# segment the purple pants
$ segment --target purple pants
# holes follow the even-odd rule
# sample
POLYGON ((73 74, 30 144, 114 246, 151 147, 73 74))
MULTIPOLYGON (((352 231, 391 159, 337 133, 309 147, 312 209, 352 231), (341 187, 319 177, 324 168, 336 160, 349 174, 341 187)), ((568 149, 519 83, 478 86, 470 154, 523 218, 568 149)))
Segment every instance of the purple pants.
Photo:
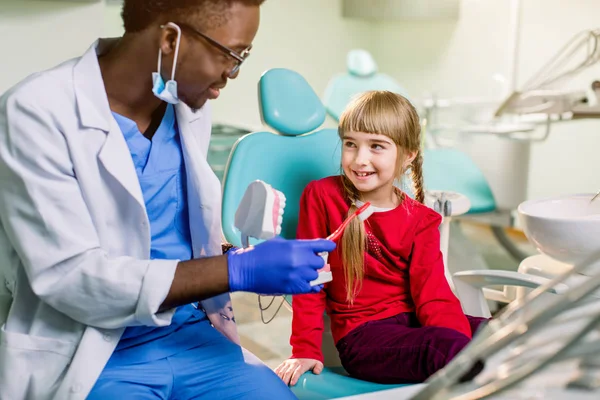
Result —
MULTIPOLYGON (((359 379, 380 383, 416 383, 424 381, 437 371, 441 369, 469 343, 470 339, 463 334, 450 328, 438 327, 424 327, 420 325, 414 313, 403 313, 396 316, 376 321, 370 321, 353 330, 338 342, 337 347, 342 364, 346 371, 352 376, 359 379)), ((467 316, 473 334, 488 319, 467 316)), ((473 374, 478 373, 482 369, 481 365, 473 374)))

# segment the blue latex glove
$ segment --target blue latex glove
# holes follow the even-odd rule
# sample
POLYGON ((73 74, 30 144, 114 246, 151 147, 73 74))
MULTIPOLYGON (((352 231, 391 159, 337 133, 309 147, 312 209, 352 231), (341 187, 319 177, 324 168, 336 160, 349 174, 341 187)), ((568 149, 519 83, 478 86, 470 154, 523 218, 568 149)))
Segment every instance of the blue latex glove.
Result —
POLYGON ((268 295, 291 294, 300 294, 317 292, 322 288, 321 284, 312 288, 309 282, 318 278, 317 270, 324 267, 324 260, 317 253, 325 251, 330 252, 336 248, 335 242, 323 239, 307 240, 288 240, 276 237, 249 248, 233 250, 227 253, 230 291, 245 291, 268 295))

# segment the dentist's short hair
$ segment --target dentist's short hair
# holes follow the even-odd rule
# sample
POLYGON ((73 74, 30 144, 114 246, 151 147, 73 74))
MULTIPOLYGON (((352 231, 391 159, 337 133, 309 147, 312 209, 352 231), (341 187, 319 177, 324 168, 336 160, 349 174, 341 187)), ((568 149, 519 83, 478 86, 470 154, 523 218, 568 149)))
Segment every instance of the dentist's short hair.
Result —
POLYGON ((177 20, 185 22, 189 22, 191 16, 200 17, 202 23, 210 26, 204 26, 204 28, 217 26, 221 23, 225 22, 227 17, 227 10, 235 3, 239 3, 250 6, 260 6, 266 0, 124 0, 122 11, 122 15, 125 31, 129 33, 138 32, 147 28, 160 19, 162 24, 171 20, 177 20))

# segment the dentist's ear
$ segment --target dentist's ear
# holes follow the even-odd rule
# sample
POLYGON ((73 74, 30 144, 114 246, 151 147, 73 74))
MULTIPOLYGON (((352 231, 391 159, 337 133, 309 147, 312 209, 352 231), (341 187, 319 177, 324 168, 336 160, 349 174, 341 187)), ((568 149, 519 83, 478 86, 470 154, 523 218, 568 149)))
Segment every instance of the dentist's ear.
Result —
POLYGON ((181 40, 181 28, 174 23, 170 22, 160 26, 161 32, 159 38, 159 47, 164 55, 168 55, 176 51, 181 40))

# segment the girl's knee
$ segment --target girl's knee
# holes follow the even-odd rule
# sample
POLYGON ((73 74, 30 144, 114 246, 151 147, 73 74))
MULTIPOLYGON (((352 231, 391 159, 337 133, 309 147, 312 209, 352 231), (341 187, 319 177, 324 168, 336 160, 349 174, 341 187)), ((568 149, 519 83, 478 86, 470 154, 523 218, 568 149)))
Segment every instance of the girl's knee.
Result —
POLYGON ((474 335, 487 324, 490 320, 489 318, 477 317, 475 317, 467 315, 467 318, 469 322, 471 328, 472 336, 476 336, 474 335))
POLYGON ((427 353, 426 357, 430 360, 430 365, 435 366, 435 370, 441 369, 469 344, 470 338, 463 334, 453 329, 440 327, 436 327, 428 330, 424 335, 424 349, 427 353))

